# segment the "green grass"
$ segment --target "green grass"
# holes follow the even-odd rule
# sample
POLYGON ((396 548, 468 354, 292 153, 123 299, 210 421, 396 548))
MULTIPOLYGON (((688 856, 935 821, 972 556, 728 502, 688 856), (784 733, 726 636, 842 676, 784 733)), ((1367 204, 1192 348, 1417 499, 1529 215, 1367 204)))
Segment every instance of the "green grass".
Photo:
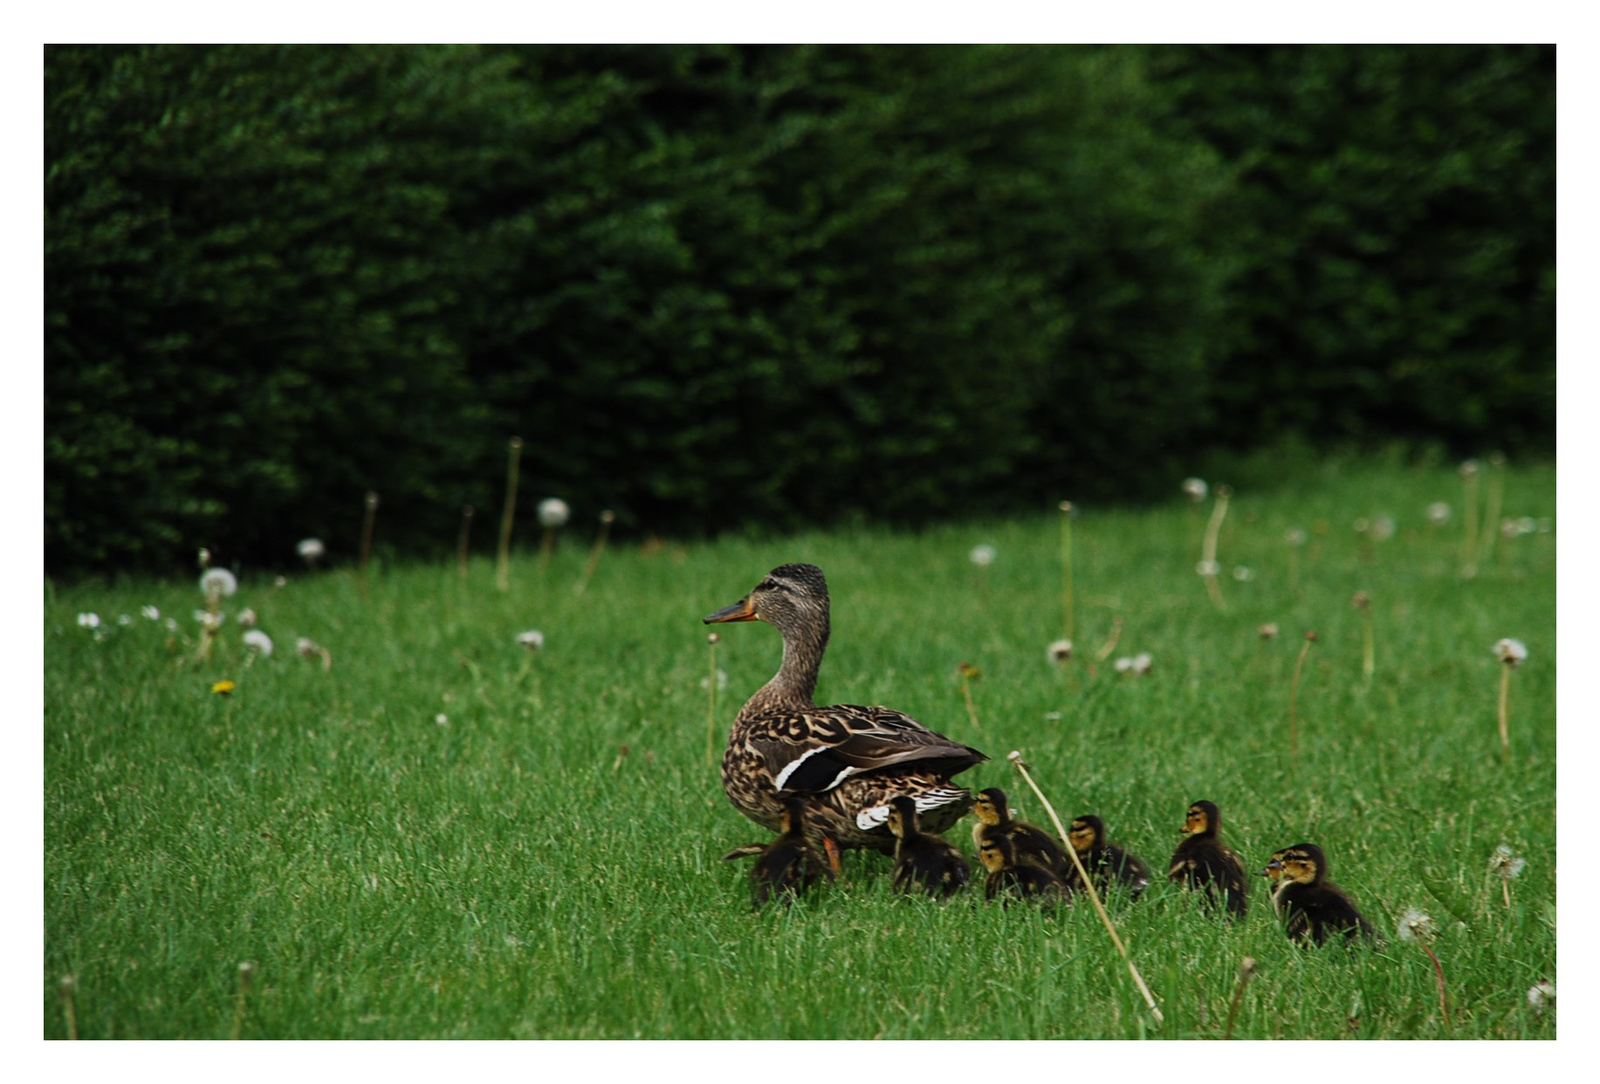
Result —
MULTIPOLYGON (((1238 1009, 1236 1037, 1554 1038, 1555 1012, 1532 1013, 1525 991, 1555 973, 1555 534, 1501 541, 1474 580, 1459 578, 1461 487, 1455 472, 1333 463, 1272 490, 1236 492, 1219 546, 1226 611, 1215 609, 1195 571, 1206 513, 1181 504, 1139 512, 1086 507, 1074 526, 1077 656, 1064 668, 1045 659, 1062 623, 1059 514, 905 534, 863 531, 608 553, 584 596, 573 596, 588 541, 574 536, 541 574, 536 553, 514 562, 509 593, 495 591, 492 558, 477 561, 464 582, 447 562, 373 570, 365 597, 346 573, 247 578, 226 609, 254 606, 278 652, 247 667, 231 620, 213 661, 196 665, 193 580, 50 586, 45 607, 44 1035, 67 1034, 55 982, 74 973, 80 1036, 225 1038, 234 1026, 239 961, 256 961, 243 1037, 902 1038, 1221 1037, 1242 956, 1260 963, 1238 1009), (1097 811, 1118 839, 1163 871, 1189 800, 1217 800, 1228 840, 1256 867, 1276 848, 1310 839, 1388 941, 1356 957, 1295 949, 1276 926, 1259 883, 1242 926, 1211 921, 1163 883, 1117 913, 1121 931, 1166 1017, 1156 1028, 1090 907, 1059 913, 893 898, 883 856, 847 854, 844 881, 790 908, 750 911, 745 864, 718 861, 725 850, 763 835, 732 810, 706 761, 709 649, 700 616, 738 599, 770 566, 800 559, 821 565, 834 591, 834 632, 818 699, 891 704, 992 756, 960 781, 1006 787, 1029 820, 1045 816, 1004 758, 1020 748, 1062 816, 1097 811), (1395 918, 1410 906, 1435 917, 1453 1024, 1440 1018, 1432 966, 1421 947, 1395 939, 1395 918), (1526 642, 1531 658, 1511 677, 1512 757, 1503 762, 1495 726, 1500 672, 1489 645, 1506 635, 1526 642), (1150 651, 1155 669, 1138 679, 1089 662, 1120 617, 1118 656, 1150 651), (1300 754, 1287 747, 1289 680, 1305 629, 1318 632, 1299 690, 1300 754), (1507 907, 1485 866, 1501 842, 1528 858, 1507 907), (1363 683, 1357 590, 1373 598, 1377 673, 1363 683), (1351 521, 1383 514, 1400 529, 1364 553, 1351 521), (981 726, 970 725, 955 671, 963 660, 983 669, 972 689, 981 726), (329 648, 332 671, 294 655, 297 635, 329 648), (1435 499, 1456 507, 1451 525, 1431 530, 1422 512, 1435 499), (1310 532, 1291 584, 1286 527, 1310 532), (993 543, 999 558, 982 572, 966 556, 976 542, 993 543), (179 618, 178 635, 138 615, 142 604, 179 618), (548 637, 537 657, 514 643, 531 626, 548 637), (91 609, 104 620, 99 640, 74 619, 91 609), (221 677, 239 683, 231 697, 210 692, 221 677)), ((764 624, 722 628, 716 755, 739 703, 777 667, 779 636, 764 624)), ((1512 470, 1504 514, 1554 517, 1554 467, 1512 470)))

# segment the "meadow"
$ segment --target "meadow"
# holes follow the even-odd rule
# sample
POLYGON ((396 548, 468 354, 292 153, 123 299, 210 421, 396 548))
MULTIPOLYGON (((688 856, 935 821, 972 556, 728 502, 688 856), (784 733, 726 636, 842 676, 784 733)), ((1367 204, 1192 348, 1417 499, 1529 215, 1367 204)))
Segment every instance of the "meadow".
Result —
MULTIPOLYGON (((1071 524, 1073 657, 1056 664, 1046 649, 1066 631, 1061 512, 903 533, 864 528, 782 538, 732 537, 705 544, 613 545, 579 593, 593 527, 573 524, 547 562, 533 543, 514 555, 505 592, 487 555, 460 574, 444 539, 438 563, 374 564, 363 581, 348 564, 275 578, 244 569, 210 658, 201 660, 197 575, 45 585, 43 1034, 48 1038, 892 1038, 1555 1038, 1555 1003, 1531 1004, 1529 988, 1555 979, 1556 557, 1554 465, 1511 465, 1500 511, 1527 531, 1494 540, 1464 577, 1464 485, 1454 467, 1335 460, 1235 489, 1216 540, 1218 605, 1196 568, 1214 499, 1137 510, 1080 506, 1071 524), (1189 801, 1209 797, 1222 807, 1224 839, 1258 869, 1276 848, 1313 840, 1384 939, 1352 954, 1292 946, 1256 878, 1244 923, 1211 918, 1164 879, 1112 914, 1164 1017, 1154 1021, 1091 908, 986 907, 979 891, 944 904, 892 895, 886 856, 847 852, 843 878, 792 905, 751 910, 747 864, 719 856, 764 835, 726 802, 714 769, 737 708, 777 667, 781 640, 768 625, 724 625, 713 649, 701 617, 742 597, 773 565, 815 562, 832 587, 833 632, 817 700, 888 704, 991 756, 958 781, 1006 788, 1025 819, 1048 821, 1006 758, 1018 749, 1061 816, 1098 812, 1113 837, 1164 873, 1189 801), (1508 676, 1509 756, 1496 729, 1503 667, 1490 648, 1506 636, 1525 642, 1529 657, 1508 676), (246 652, 236 614, 248 606, 276 647, 269 658, 246 652), (1402 914, 1428 913, 1437 933, 1427 945, 1397 936, 1402 914), (1512 879, 1491 867, 1502 845, 1523 861, 1512 879), (1299 682, 1291 746, 1289 689, 1311 629, 1299 682), (968 712, 959 665, 976 666, 968 712), (544 634, 537 652, 517 642, 531 628, 544 634), (1116 665, 1147 652, 1148 673, 1116 665), (1258 966, 1239 994, 1242 959, 1258 966), (303 636, 327 653, 297 654, 303 636)), ((967 819, 949 837, 970 850, 967 819)))

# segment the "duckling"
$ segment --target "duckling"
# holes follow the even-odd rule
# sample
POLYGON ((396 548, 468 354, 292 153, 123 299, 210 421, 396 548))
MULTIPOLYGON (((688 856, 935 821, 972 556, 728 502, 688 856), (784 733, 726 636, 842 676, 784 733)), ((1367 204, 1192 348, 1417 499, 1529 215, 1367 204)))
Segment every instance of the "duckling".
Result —
POLYGON ((919 832, 915 800, 907 796, 897 796, 889 802, 888 827, 896 839, 895 858, 892 886, 897 891, 910 894, 924 890, 928 895, 948 897, 968 885, 970 867, 956 848, 937 836, 919 832))
POLYGON ((973 834, 975 844, 981 849, 985 840, 1001 836, 1011 840, 1018 864, 1042 867, 1064 884, 1073 869, 1060 844, 1048 833, 1033 825, 1014 820, 1011 815, 1006 794, 1000 787, 990 787, 975 795, 973 811, 977 819, 973 834))
MULTIPOLYGON (((1068 839, 1097 889, 1103 895, 1113 884, 1122 886, 1127 892, 1130 900, 1135 899, 1148 886, 1150 879, 1149 869, 1143 861, 1120 847, 1106 842, 1104 822, 1097 816, 1086 815, 1076 818, 1069 827, 1068 839)), ((1069 888, 1077 879, 1077 870, 1072 868, 1069 888)))
POLYGON ((1182 831, 1186 838, 1177 847, 1169 867, 1169 880, 1203 892, 1207 909, 1216 907, 1219 887, 1225 894, 1228 912, 1235 918, 1243 918, 1248 908, 1244 866, 1238 855, 1220 843, 1218 837, 1221 824, 1220 812, 1214 803, 1202 800, 1189 805, 1182 831))
POLYGON ((991 901, 998 899, 1005 903, 1015 898, 1035 900, 1042 903, 1055 903, 1066 897, 1062 881, 1045 868, 1019 861, 1015 845, 1010 837, 997 833, 984 838, 979 844, 979 859, 988 872, 985 885, 985 899, 991 901))
POLYGON ((1255 871, 1257 875, 1267 878, 1267 885, 1269 892, 1269 899, 1272 904, 1275 916, 1281 917, 1278 912, 1278 905, 1277 892, 1283 870, 1281 860, 1288 849, 1273 852, 1266 866, 1259 870, 1255 871))
POLYGON ((1327 863, 1323 850, 1314 844, 1302 843, 1277 853, 1267 868, 1278 867, 1279 881, 1273 897, 1274 910, 1283 921, 1289 939, 1303 944, 1307 938, 1320 947, 1333 934, 1342 934, 1347 944, 1353 944, 1358 937, 1374 938, 1374 930, 1342 889, 1326 880, 1327 863))
POLYGON ((971 806, 970 792, 952 782, 952 777, 987 759, 985 753, 941 735, 904 713, 886 707, 843 704, 819 707, 814 698, 820 667, 830 636, 830 597, 823 571, 811 564, 786 564, 772 570, 740 601, 704 617, 706 623, 764 621, 776 627, 783 640, 782 662, 775 676, 753 694, 734 720, 722 764, 722 783, 730 802, 746 817, 770 829, 777 827, 782 798, 805 796, 807 817, 834 848, 865 848, 892 854, 896 843, 886 826, 889 800, 899 794, 913 797, 926 831, 945 831, 965 814, 971 806))
MULTIPOLYGON (((763 905, 775 894, 795 897, 807 890, 820 879, 834 880, 835 873, 831 865, 819 854, 806 835, 805 801, 797 796, 784 799, 780 813, 782 833, 778 839, 763 849, 750 874, 754 908, 763 905)), ((749 847, 740 847, 725 857, 734 858, 748 852, 749 847)))

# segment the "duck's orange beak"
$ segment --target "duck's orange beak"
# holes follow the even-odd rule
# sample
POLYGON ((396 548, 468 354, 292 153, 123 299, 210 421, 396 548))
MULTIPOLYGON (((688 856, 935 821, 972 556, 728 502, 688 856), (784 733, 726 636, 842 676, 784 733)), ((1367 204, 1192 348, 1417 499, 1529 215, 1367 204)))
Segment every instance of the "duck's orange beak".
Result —
POLYGON ((703 619, 704 624, 757 620, 757 617, 748 597, 739 602, 710 614, 703 619))

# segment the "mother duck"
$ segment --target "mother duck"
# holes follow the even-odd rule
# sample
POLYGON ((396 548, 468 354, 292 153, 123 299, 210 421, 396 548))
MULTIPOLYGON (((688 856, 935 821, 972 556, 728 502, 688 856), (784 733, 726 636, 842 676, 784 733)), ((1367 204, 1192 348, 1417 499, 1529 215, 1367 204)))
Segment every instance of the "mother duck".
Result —
POLYGON ((942 833, 971 808, 971 793, 950 782, 950 777, 987 759, 986 754, 936 733, 905 714, 886 707, 849 705, 818 706, 813 699, 820 665, 830 635, 829 594, 822 570, 811 564, 787 564, 774 569, 743 599, 704 618, 706 624, 759 620, 775 626, 783 638, 783 657, 777 673, 749 699, 734 721, 722 766, 723 787, 734 806, 747 817, 772 830, 780 828, 784 797, 804 796, 808 822, 841 848, 868 848, 892 854, 895 841, 887 826, 890 799, 902 795, 913 798, 922 830, 942 833))

